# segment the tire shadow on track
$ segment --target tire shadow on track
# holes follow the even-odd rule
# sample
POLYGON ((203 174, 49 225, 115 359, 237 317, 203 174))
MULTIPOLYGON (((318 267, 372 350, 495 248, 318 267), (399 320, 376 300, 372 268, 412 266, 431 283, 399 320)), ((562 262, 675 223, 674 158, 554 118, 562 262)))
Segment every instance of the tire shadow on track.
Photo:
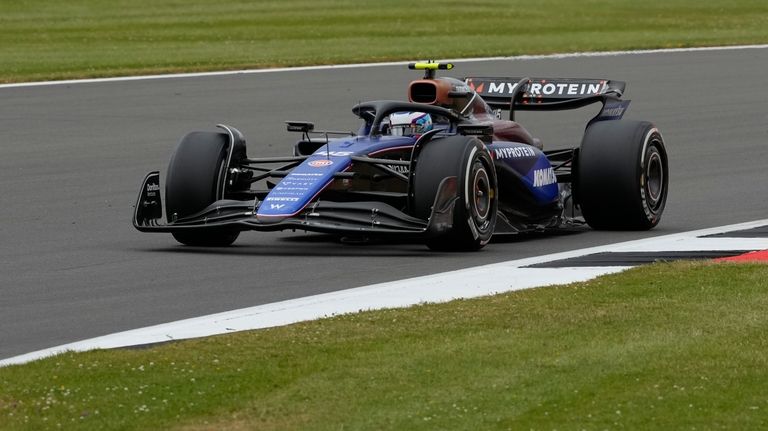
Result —
POLYGON ((512 234, 495 234, 491 241, 491 244, 522 243, 533 241, 543 240, 568 236, 572 236, 592 231, 588 226, 576 226, 568 228, 546 230, 538 232, 528 232, 512 234))
POLYGON ((231 246, 225 247, 193 247, 176 244, 170 237, 167 246, 157 247, 134 247, 134 251, 169 254, 209 255, 232 256, 298 257, 335 257, 344 258, 361 257, 365 258, 378 257, 417 257, 424 258, 433 254, 420 242, 412 240, 401 240, 342 237, 328 234, 307 234, 307 235, 273 238, 265 243, 259 243, 257 235, 252 238, 243 238, 231 246))
MULTIPOLYGON (((431 255, 428 250, 424 251, 418 249, 378 250, 373 247, 363 253, 358 248, 339 248, 331 250, 327 248, 314 250, 303 248, 282 248, 241 245, 235 245, 225 248, 217 248, 176 246, 160 248, 133 249, 136 251, 162 254, 193 255, 241 256, 288 257, 326 257, 351 258, 358 257, 362 258, 383 257, 416 257, 425 258, 431 255)), ((433 253, 436 257, 440 254, 433 253)))
MULTIPOLYGON (((423 239, 413 238, 378 238, 341 236, 328 234, 306 234, 308 235, 281 237, 265 244, 254 243, 244 240, 227 247, 194 247, 177 244, 169 239, 169 245, 157 248, 149 247, 133 247, 134 251, 141 252, 200 255, 315 257, 413 257, 426 258, 464 255, 469 253, 431 251, 423 243, 423 239)), ((488 246, 492 248, 494 244, 521 244, 529 242, 544 241, 565 236, 571 236, 590 231, 590 228, 576 228, 537 232, 502 235, 495 235, 488 246)), ((468 254, 482 253, 488 248, 468 254)))

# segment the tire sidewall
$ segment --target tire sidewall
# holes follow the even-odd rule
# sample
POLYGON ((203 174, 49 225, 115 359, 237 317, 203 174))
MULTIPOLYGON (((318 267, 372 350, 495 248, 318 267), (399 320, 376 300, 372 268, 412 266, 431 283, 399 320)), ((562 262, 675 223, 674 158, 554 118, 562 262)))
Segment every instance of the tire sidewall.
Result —
POLYGON ((488 243, 493 235, 498 207, 498 189, 493 161, 482 143, 476 144, 467 149, 467 154, 463 159, 462 174, 459 184, 463 185, 460 195, 460 202, 463 202, 463 211, 454 211, 454 224, 459 226, 466 225, 472 236, 472 240, 482 246, 488 243), (476 194, 479 186, 489 191, 488 202, 484 205, 480 205, 476 194), (479 183, 487 182, 484 187, 479 183), (487 209, 482 208, 487 205, 487 209))
POLYGON ((651 128, 648 132, 644 140, 644 145, 639 169, 640 181, 640 196, 641 204, 647 220, 650 226, 657 225, 665 208, 668 191, 668 185, 669 173, 666 153, 662 144, 663 140, 659 131, 655 128, 651 128), (659 191, 655 197, 651 184, 658 181, 659 183, 659 191))

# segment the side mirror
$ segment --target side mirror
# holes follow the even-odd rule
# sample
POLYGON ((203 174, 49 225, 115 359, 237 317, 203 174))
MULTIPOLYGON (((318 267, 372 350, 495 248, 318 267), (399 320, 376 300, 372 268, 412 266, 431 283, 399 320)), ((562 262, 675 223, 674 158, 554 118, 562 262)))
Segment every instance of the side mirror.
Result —
POLYGON ((300 121, 286 121, 287 127, 287 131, 292 132, 300 132, 305 134, 314 130, 314 124, 310 122, 300 121))
POLYGON ((474 136, 487 143, 491 142, 493 137, 494 129, 492 123, 485 123, 483 124, 458 124, 457 129, 458 133, 465 136, 474 136))

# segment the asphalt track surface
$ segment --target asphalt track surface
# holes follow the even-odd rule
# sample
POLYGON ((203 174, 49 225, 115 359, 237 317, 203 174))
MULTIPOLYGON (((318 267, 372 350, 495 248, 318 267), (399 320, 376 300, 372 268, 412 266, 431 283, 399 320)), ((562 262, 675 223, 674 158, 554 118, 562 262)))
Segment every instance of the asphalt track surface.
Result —
MULTIPOLYGON (((633 101, 626 118, 653 120, 663 133, 670 158, 671 190, 661 226, 650 232, 600 232, 584 230, 564 235, 531 235, 497 240, 478 253, 433 253, 417 243, 342 244, 326 235, 287 232, 242 234, 235 246, 227 249, 197 249, 177 245, 168 234, 141 234, 129 223, 141 178, 150 170, 164 170, 177 140, 190 130, 211 130, 219 121, 239 128, 248 138, 248 155, 276 156, 289 154, 296 136, 284 131, 283 120, 311 120, 320 128, 357 129, 350 107, 364 100, 404 98, 407 82, 419 74, 396 66, 78 84, 0 89, 0 185, 2 189, 0 244, 0 358, 119 331, 191 317, 380 282, 604 244, 765 218, 768 214, 766 185, 768 160, 768 88, 765 84, 768 49, 755 49, 526 60, 487 61, 458 64, 453 75, 583 77, 609 78, 628 81, 626 97, 633 101)), ((585 120, 595 109, 572 113, 522 113, 517 118, 550 148, 578 145, 585 120)))

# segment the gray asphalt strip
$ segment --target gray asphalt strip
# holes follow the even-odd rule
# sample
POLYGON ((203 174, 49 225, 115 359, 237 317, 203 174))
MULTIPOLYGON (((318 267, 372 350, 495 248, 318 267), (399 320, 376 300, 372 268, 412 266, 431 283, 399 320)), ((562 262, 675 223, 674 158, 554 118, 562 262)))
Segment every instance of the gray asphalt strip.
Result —
MULTIPOLYGON (((628 81, 626 97, 633 100, 627 118, 654 120, 667 142, 671 165, 670 196, 661 226, 650 232, 598 232, 587 230, 565 235, 531 235, 497 240, 479 253, 459 254, 431 253, 418 243, 340 244, 324 234, 286 233, 244 233, 233 248, 192 250, 176 244, 170 236, 142 234, 133 229, 129 220, 143 174, 154 169, 164 171, 173 148, 185 133, 226 122, 240 129, 247 136, 249 156, 289 155, 296 136, 285 132, 283 120, 310 120, 320 128, 356 129, 357 123, 349 108, 362 100, 404 98, 407 82, 420 76, 398 65, 373 67, 123 81, 0 89, 0 182, 4 196, 0 232, 0 358, 123 330, 342 289, 562 251, 765 218, 768 211, 765 189, 768 129, 768 90, 763 83, 768 66, 768 48, 631 55, 461 62, 453 72, 457 76, 534 76, 607 78, 628 81)), ((594 110, 571 113, 521 113, 517 118, 550 149, 578 145, 585 121, 594 110)))

